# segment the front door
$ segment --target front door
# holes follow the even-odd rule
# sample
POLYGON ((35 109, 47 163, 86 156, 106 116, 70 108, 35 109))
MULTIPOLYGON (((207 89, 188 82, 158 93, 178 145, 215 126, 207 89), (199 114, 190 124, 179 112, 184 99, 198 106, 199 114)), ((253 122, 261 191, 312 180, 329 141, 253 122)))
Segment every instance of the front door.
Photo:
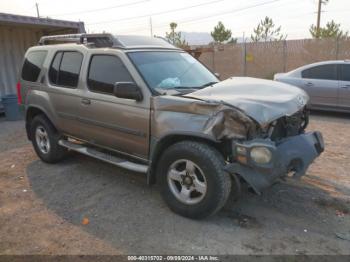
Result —
POLYGON ((149 147, 149 136, 150 100, 143 89, 144 97, 142 101, 137 101, 129 99, 117 98, 113 93, 114 84, 117 82, 136 82, 131 75, 122 59, 123 57, 116 54, 96 53, 90 55, 86 76, 86 80, 84 93, 81 98, 80 118, 84 131, 83 135, 85 139, 91 143, 95 144, 124 153, 142 158, 147 160, 149 147))

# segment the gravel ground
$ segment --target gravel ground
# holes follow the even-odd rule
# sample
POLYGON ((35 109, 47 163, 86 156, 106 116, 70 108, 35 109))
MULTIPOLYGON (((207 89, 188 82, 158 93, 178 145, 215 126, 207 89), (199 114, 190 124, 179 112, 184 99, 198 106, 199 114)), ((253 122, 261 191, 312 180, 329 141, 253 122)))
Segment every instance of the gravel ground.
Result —
POLYGON ((156 187, 148 187, 144 176, 125 171, 108 164, 74 153, 66 160, 58 164, 51 165, 41 162, 35 154, 25 135, 23 121, 7 122, 0 116, 0 254, 260 254, 350 254, 350 240, 344 240, 350 232, 350 152, 348 148, 350 140, 350 115, 336 114, 314 113, 311 117, 309 129, 323 132, 326 144, 326 151, 312 166, 305 177, 298 181, 290 180, 276 184, 260 197, 246 190, 239 202, 230 200, 225 208, 215 216, 202 221, 194 221, 179 216, 171 212, 162 201, 156 187))

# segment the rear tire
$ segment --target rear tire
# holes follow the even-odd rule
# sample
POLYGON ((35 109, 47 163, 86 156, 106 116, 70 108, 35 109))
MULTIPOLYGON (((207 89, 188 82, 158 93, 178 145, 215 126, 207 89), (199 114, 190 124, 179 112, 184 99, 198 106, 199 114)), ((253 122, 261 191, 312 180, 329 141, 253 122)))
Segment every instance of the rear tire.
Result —
POLYGON ((56 130, 52 124, 47 118, 46 116, 42 115, 38 115, 33 118, 30 124, 30 137, 35 151, 41 160, 48 163, 55 163, 60 161, 66 156, 67 150, 59 145, 58 142, 62 137, 56 130))
POLYGON ((231 178, 223 169, 225 162, 223 157, 215 148, 203 143, 188 141, 184 141, 175 144, 166 149, 159 161, 157 169, 157 176, 160 182, 162 197, 172 211, 183 216, 195 219, 201 219, 213 215, 224 206, 230 194, 231 186, 231 178))

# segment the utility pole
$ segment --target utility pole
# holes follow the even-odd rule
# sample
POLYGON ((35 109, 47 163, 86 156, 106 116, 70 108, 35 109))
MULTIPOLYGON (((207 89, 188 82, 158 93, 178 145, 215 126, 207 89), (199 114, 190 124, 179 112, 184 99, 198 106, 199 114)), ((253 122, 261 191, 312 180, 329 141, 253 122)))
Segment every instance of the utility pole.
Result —
POLYGON ((326 4, 330 1, 328 0, 317 0, 319 1, 318 4, 317 20, 316 31, 316 38, 319 38, 320 34, 320 24, 321 16, 322 10, 321 12, 322 6, 322 4, 326 4))
POLYGON ((39 4, 37 3, 35 3, 37 14, 37 18, 40 18, 39 9, 39 4))
POLYGON ((245 32, 243 32, 243 76, 246 76, 247 72, 247 59, 246 61, 247 57, 246 59, 247 54, 246 49, 246 41, 245 32))
POLYGON ((316 38, 319 38, 320 34, 320 25, 321 13, 322 1, 324 0, 319 0, 318 5, 317 21, 316 34, 316 38))
POLYGON ((175 42, 175 27, 174 26, 171 28, 172 32, 172 43, 174 46, 175 42))
POLYGON ((150 24, 150 32, 152 38, 153 36, 153 27, 152 22, 152 18, 151 15, 149 20, 150 24))

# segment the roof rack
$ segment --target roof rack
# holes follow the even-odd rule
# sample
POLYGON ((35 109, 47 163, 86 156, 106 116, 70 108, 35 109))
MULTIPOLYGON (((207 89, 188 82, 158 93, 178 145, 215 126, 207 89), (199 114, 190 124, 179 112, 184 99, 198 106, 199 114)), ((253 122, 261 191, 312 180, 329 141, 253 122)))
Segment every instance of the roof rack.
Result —
POLYGON ((116 47, 123 48, 125 47, 117 38, 110 34, 105 33, 97 34, 87 34, 83 33, 85 34, 75 34, 57 35, 45 36, 41 37, 38 43, 40 45, 46 45, 50 43, 54 43, 58 42, 63 43, 75 43, 89 45, 93 44, 96 47, 116 47))

